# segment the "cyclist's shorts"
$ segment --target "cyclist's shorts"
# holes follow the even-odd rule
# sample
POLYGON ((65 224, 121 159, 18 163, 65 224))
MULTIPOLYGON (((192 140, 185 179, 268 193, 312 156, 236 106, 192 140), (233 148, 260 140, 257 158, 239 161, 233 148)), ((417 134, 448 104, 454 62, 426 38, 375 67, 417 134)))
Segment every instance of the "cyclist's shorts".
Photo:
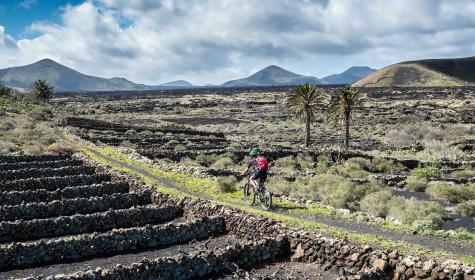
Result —
POLYGON ((251 175, 251 179, 255 180, 260 179, 261 179, 262 182, 266 181, 267 177, 267 171, 263 170, 257 170, 251 175))

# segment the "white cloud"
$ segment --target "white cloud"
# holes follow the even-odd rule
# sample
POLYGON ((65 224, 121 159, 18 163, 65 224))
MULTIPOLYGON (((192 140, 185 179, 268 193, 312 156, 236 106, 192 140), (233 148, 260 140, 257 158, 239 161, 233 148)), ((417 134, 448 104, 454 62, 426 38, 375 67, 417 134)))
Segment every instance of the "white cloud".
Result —
POLYGON ((377 68, 401 60, 434 57, 466 56, 475 54, 475 2, 468 0, 451 1, 433 0, 402 0, 396 1, 374 0, 251 0, 243 1, 221 0, 182 1, 124 0, 98 0, 64 8, 61 24, 35 23, 29 28, 41 34, 38 38, 15 41, 0 28, 0 67, 30 63, 45 57, 49 57, 88 74, 110 77, 123 76, 137 82, 157 83, 174 79, 186 79, 196 83, 220 83, 228 79, 237 78, 270 64, 278 64, 300 73, 322 75, 343 71, 346 66, 368 64, 377 68))
POLYGON ((37 4, 37 0, 24 0, 19 3, 18 7, 25 9, 29 9, 33 6, 37 4))

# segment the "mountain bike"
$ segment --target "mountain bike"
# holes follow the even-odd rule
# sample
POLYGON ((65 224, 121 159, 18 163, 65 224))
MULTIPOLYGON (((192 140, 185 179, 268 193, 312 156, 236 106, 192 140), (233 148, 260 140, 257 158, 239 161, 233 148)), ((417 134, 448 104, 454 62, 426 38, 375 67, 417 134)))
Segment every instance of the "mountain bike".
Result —
POLYGON ((248 181, 246 183, 243 188, 244 195, 243 197, 246 202, 250 205, 255 205, 257 199, 261 207, 265 210, 270 210, 272 207, 272 193, 265 185, 260 178, 258 181, 259 183, 257 189, 253 187, 250 182, 250 178, 251 177, 247 176, 248 181))

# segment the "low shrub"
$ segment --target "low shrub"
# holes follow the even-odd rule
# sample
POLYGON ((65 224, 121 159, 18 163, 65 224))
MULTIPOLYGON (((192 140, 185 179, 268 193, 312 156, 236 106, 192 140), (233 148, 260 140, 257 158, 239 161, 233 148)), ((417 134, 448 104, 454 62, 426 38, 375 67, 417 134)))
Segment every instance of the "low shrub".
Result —
POLYGON ((296 183, 294 182, 289 182, 283 178, 279 176, 271 176, 273 177, 269 177, 267 181, 267 185, 274 191, 279 194, 285 195, 288 196, 295 196, 296 183))
POLYGON ((414 225, 414 222, 422 220, 424 221, 428 221, 431 223, 432 229, 438 229, 442 226, 443 220, 446 214, 444 209, 439 203, 430 201, 423 201, 413 198, 406 200, 400 197, 395 197, 390 201, 389 206, 388 216, 396 218, 403 223, 409 225, 414 225))
POLYGON ((48 147, 47 152, 49 154, 59 155, 64 154, 72 154, 79 151, 78 150, 78 149, 72 145, 64 141, 59 141, 55 143, 54 143, 48 147))
POLYGON ((461 203, 456 206, 455 211, 458 214, 466 216, 475 217, 475 200, 469 200, 461 203))
POLYGON ((371 164, 369 160, 362 158, 351 158, 346 161, 341 165, 337 165, 333 166, 329 169, 329 173, 349 178, 366 178, 370 173, 367 171, 370 170, 371 164))
POLYGON ((452 172, 451 174, 453 178, 460 179, 470 178, 475 177, 475 169, 471 168, 466 168, 464 169, 452 172))
POLYGON ((195 160, 197 162, 201 165, 206 167, 210 167, 212 164, 218 160, 218 156, 215 154, 207 154, 209 155, 203 154, 201 154, 197 156, 195 160))
POLYGON ((296 160, 295 160, 297 164, 299 169, 303 171, 307 171, 311 170, 315 167, 315 163, 312 158, 312 156, 299 154, 296 158, 296 160))
POLYGON ((405 168, 402 164, 398 163, 393 160, 377 157, 378 158, 374 158, 371 162, 371 172, 388 173, 390 174, 399 173, 405 170, 405 168))
POLYGON ((234 191, 235 188, 238 183, 237 179, 233 176, 227 176, 225 177, 219 177, 217 180, 215 191, 219 193, 226 193, 234 191))
POLYGON ((447 202, 454 203, 458 203, 469 200, 475 199, 475 185, 457 185, 444 182, 433 182, 429 184, 429 185, 426 191, 431 197, 447 202))
POLYGON ((426 179, 433 178, 440 178, 441 176, 441 172, 439 168, 432 166, 428 166, 424 167, 418 167, 412 170, 411 175, 416 177, 423 178, 428 178, 426 179))
POLYGON ((388 190, 381 190, 376 192, 370 193, 364 197, 361 203, 361 208, 371 214, 377 217, 386 217, 388 213, 389 209, 389 203, 393 196, 392 191, 388 190))
POLYGON ((212 168, 221 169, 226 169, 237 168, 237 166, 232 158, 227 156, 225 156, 216 160, 211 166, 212 168))
POLYGON ((428 182, 426 178, 422 178, 414 176, 408 176, 406 179, 406 183, 404 187, 406 189, 412 191, 418 192, 422 192, 426 190, 428 182))
POLYGON ((355 184, 352 193, 353 197, 353 201, 358 201, 360 200, 367 195, 371 193, 377 192, 385 189, 386 187, 381 183, 376 180, 371 179, 369 182, 361 184, 355 184))
POLYGON ((283 157, 276 160, 273 165, 273 170, 282 172, 286 174, 288 174, 294 172, 298 170, 297 162, 293 156, 286 156, 288 157, 283 157))
POLYGON ((325 204, 330 205, 337 208, 348 208, 350 203, 353 198, 353 183, 348 179, 340 176, 329 174, 322 174, 312 178, 307 185, 303 187, 301 194, 304 198, 315 200, 319 199, 325 204))

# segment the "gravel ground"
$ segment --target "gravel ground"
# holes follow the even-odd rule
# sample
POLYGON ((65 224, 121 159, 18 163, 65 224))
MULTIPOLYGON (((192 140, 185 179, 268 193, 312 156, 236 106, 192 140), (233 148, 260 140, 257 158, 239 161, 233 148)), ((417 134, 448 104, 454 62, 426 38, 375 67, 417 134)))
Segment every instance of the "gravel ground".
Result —
MULTIPOLYGON (((263 264, 262 266, 249 270, 243 270, 239 269, 226 275, 218 276, 211 278, 205 278, 207 279, 220 280, 243 279, 257 279, 255 280, 273 279, 292 280, 290 279, 301 280, 311 279, 320 280, 329 280, 337 278, 338 274, 333 271, 323 271, 318 265, 293 262, 289 262, 288 260, 281 260, 273 263, 263 264)), ((198 280, 204 280, 203 278, 198 280)))

